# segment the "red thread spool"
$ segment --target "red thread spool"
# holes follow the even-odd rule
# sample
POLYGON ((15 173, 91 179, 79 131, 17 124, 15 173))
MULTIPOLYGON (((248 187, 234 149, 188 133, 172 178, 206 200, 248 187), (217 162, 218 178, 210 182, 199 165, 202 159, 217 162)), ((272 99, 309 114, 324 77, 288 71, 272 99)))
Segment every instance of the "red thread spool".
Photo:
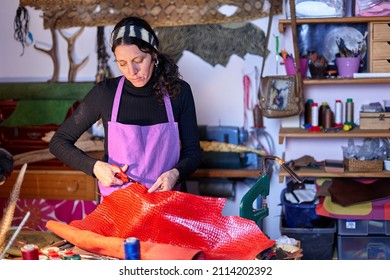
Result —
POLYGON ((21 249, 23 260, 39 260, 39 250, 37 246, 33 244, 25 244, 21 249))

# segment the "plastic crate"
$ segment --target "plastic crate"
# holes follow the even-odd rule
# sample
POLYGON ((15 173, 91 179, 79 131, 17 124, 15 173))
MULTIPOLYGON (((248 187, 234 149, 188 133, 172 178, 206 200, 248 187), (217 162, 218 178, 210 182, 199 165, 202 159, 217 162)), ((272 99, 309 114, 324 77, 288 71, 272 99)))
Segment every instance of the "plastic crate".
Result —
POLYGON ((339 235, 337 238, 338 258, 341 260, 390 260, 390 236, 343 236, 339 235))
POLYGON ((285 227, 284 221, 282 218, 280 230, 281 234, 300 241, 303 257, 302 255, 302 260, 329 260, 333 258, 333 254, 335 246, 336 227, 336 223, 333 221, 330 222, 329 227, 323 228, 293 228, 285 227))
POLYGON ((338 235, 351 235, 355 236, 356 235, 362 236, 371 235, 383 235, 390 236, 390 221, 382 220, 350 220, 338 219, 338 235))
POLYGON ((323 222, 327 223, 329 219, 325 217, 317 215, 315 210, 316 208, 316 204, 312 204, 302 203, 301 204, 295 203, 291 203, 285 199, 285 195, 287 191, 286 188, 282 190, 281 194, 282 214, 284 217, 287 227, 298 228, 302 227, 303 228, 322 227, 323 222))

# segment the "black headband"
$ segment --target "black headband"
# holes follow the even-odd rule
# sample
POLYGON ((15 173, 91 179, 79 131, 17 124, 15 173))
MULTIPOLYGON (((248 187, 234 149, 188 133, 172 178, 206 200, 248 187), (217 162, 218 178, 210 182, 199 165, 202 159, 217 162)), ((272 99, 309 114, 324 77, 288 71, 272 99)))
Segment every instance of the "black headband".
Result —
POLYGON ((134 25, 126 25, 112 31, 110 42, 111 46, 112 46, 114 41, 121 38, 128 37, 132 37, 137 38, 148 43, 153 46, 157 51, 158 49, 157 42, 154 36, 154 35, 144 28, 134 25))

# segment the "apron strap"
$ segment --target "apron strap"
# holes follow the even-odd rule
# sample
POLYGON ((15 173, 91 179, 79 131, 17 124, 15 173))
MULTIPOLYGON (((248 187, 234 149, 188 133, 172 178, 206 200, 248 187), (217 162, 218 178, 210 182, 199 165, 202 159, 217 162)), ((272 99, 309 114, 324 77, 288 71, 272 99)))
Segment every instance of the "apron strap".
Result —
POLYGON ((174 118, 173 111, 170 98, 166 90, 165 89, 164 96, 164 101, 166 109, 166 111, 169 123, 174 123, 174 118))
POLYGON ((119 105, 125 78, 123 75, 119 82, 117 87, 115 96, 113 104, 111 119, 112 122, 116 122, 119 109, 119 105))

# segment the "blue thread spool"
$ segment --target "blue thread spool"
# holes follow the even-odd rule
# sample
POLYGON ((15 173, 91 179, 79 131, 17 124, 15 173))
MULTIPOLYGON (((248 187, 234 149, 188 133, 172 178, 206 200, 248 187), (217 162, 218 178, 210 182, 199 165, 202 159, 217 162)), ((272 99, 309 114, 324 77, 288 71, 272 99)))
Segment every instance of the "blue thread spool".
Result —
POLYGON ((137 238, 133 237, 128 237, 124 242, 124 247, 125 259, 128 260, 140 260, 140 242, 137 238))

